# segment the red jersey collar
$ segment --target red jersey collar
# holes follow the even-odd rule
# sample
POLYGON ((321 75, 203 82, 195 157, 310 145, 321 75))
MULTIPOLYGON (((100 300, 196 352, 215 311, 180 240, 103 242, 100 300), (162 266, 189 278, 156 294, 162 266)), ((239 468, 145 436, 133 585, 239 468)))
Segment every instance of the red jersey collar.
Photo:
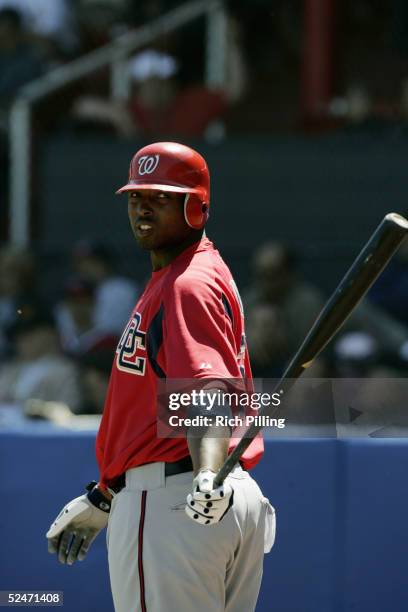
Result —
POLYGON ((184 260, 191 259, 194 253, 204 251, 210 250, 214 250, 214 245, 207 237, 203 237, 198 241, 193 244, 180 253, 177 257, 168 264, 159 270, 152 272, 152 278, 156 279, 163 275, 171 269, 171 267, 182 262, 184 260))

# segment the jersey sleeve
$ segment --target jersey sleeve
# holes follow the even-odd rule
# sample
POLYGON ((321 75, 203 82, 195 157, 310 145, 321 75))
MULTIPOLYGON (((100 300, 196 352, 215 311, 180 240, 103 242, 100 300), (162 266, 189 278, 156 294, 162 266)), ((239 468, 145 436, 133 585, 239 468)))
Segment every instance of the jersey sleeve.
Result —
POLYGON ((170 378, 236 378, 241 376, 238 364, 237 356, 239 351, 231 322, 223 304, 221 292, 203 281, 179 277, 173 285, 172 293, 168 300, 164 295, 164 358, 166 375, 170 378))

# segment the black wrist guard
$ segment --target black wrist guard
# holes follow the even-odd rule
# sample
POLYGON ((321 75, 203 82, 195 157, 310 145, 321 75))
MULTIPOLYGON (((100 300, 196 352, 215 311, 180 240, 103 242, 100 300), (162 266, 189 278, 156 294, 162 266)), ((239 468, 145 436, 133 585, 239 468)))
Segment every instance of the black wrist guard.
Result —
POLYGON ((88 492, 87 497, 90 502, 99 509, 104 512, 109 513, 111 508, 111 501, 104 496, 97 487, 97 481, 92 481, 85 487, 88 492))

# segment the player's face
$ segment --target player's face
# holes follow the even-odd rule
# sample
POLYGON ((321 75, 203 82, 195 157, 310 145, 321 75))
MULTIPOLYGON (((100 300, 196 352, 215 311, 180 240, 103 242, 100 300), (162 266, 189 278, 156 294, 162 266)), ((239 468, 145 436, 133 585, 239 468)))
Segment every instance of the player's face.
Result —
POLYGON ((184 194, 151 190, 146 190, 132 191, 128 193, 128 214, 132 230, 139 245, 143 249, 152 251, 175 247, 184 242, 191 232, 191 228, 187 224, 184 217, 184 194))

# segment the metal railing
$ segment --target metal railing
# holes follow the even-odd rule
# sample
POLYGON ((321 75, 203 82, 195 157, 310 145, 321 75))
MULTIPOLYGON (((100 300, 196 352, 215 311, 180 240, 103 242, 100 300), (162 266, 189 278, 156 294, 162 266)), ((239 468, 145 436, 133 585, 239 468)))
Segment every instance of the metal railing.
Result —
POLYGON ((111 75, 111 94, 114 99, 128 99, 130 92, 130 76, 128 68, 128 59, 130 53, 164 35, 177 29, 202 16, 207 16, 206 41, 206 67, 205 78, 207 86, 212 89, 221 87, 225 84, 226 70, 227 20, 222 0, 193 0, 161 16, 155 20, 137 29, 121 35, 112 42, 69 63, 52 70, 42 77, 31 82, 20 90, 19 94, 11 108, 9 128, 10 168, 10 241, 19 246, 28 246, 30 239, 31 155, 31 113, 33 104, 53 92, 76 80, 94 72, 105 66, 110 65, 111 75))

